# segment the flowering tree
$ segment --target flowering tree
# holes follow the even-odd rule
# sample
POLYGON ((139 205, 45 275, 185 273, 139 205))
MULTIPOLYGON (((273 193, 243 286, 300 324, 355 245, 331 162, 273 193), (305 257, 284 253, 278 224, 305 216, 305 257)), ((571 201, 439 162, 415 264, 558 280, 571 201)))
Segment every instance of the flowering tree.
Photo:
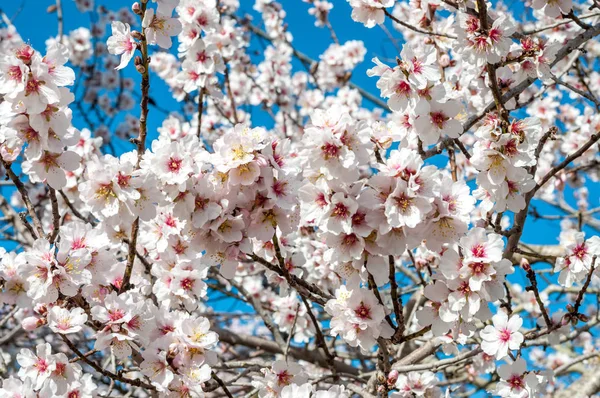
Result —
POLYGON ((394 59, 374 58, 367 75, 377 82, 377 94, 353 84, 352 73, 368 52, 361 41, 340 42, 328 16, 348 5, 324 0, 305 0, 317 26, 330 32, 332 43, 316 61, 295 48, 282 4, 269 0, 255 0, 254 19, 240 10, 240 0, 144 0, 115 12, 86 0, 75 0, 80 12, 92 16, 93 26, 63 33, 63 4, 58 0, 47 11, 57 15, 58 32, 39 50, 26 43, 5 14, 0 36, 0 157, 5 178, 0 204, 3 246, 0 255, 0 397, 345 397, 532 396, 585 397, 600 393, 598 326, 600 322, 599 220, 588 199, 597 202, 600 128, 600 42, 600 5, 599 1, 535 0, 516 11, 496 0, 349 0, 353 29, 382 28, 398 48, 394 59), (531 218, 560 223, 561 234, 542 246, 522 240, 531 218), (149 93, 153 84, 166 84, 181 107, 167 110, 149 93), (157 133, 148 126, 151 113, 163 119, 157 133))

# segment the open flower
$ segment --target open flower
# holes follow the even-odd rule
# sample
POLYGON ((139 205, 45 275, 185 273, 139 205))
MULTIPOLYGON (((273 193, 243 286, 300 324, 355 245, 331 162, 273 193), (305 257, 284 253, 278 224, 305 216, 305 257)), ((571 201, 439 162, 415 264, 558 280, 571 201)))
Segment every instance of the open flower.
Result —
POLYGON ((531 372, 527 372, 527 364, 520 356, 511 364, 506 364, 499 367, 497 372, 501 379, 497 384, 494 393, 502 397, 531 397, 536 396, 536 391, 539 384, 539 380, 535 374, 531 372))
POLYGON ((563 14, 568 14, 572 10, 573 6, 572 0, 533 0, 532 5, 533 9, 542 9, 547 17, 555 19, 559 17, 563 14))
POLYGON ((442 103, 433 101, 429 102, 425 100, 421 100, 416 104, 415 111, 418 117, 414 123, 415 129, 425 145, 435 144, 439 139, 442 134, 451 138, 458 138, 462 132, 462 126, 460 122, 454 119, 460 111, 460 106, 457 101, 452 100, 442 103))
POLYGON ((70 310, 62 307, 55 306, 48 313, 47 319, 50 329, 56 333, 65 334, 75 333, 82 330, 82 325, 87 321, 88 317, 84 310, 78 307, 70 310))
POLYGON ((129 24, 118 21, 113 21, 111 25, 112 31, 112 36, 109 37, 107 41, 108 52, 115 55, 121 55, 121 60, 119 65, 114 69, 122 69, 127 65, 133 56, 136 49, 136 43, 131 34, 129 24))
POLYGON ((522 325, 523 321, 521 317, 517 315, 510 317, 501 311, 492 317, 493 326, 491 325, 486 326, 480 333, 482 340, 481 347, 484 352, 489 355, 495 355, 497 359, 502 359, 508 355, 508 350, 515 350, 519 348, 524 339, 524 335, 518 331, 522 325))
POLYGON ((148 8, 145 13, 142 23, 142 25, 145 29, 145 33, 148 44, 156 44, 165 49, 171 48, 172 43, 171 36, 175 36, 181 32, 182 28, 181 24, 178 19, 169 16, 165 14, 162 14, 160 10, 155 13, 154 9, 148 8))

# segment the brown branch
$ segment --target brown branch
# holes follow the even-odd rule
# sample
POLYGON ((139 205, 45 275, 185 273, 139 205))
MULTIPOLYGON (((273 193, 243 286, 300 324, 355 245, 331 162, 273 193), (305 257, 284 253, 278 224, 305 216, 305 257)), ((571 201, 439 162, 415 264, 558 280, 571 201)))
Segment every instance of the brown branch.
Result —
POLYGON ((398 286, 396 278, 395 260, 393 255, 388 256, 389 270, 389 274, 391 294, 395 316, 396 316, 396 322, 398 326, 394 335, 393 338, 396 339, 400 338, 403 334, 405 329, 405 322, 403 312, 403 308, 402 297, 398 295, 398 286))
POLYGON ((81 220, 91 224, 92 226, 96 226, 96 222, 89 219, 89 217, 87 218, 82 215, 75 207, 66 195, 62 190, 58 191, 61 196, 69 209, 73 214, 73 215, 81 220))
POLYGON ((238 125, 239 121, 237 113, 237 109, 235 100, 231 87, 229 76, 229 68, 225 67, 224 73, 224 77, 226 89, 230 100, 231 109, 235 123, 238 125))
POLYGON ((457 39, 457 36, 441 33, 424 30, 409 24, 397 18, 383 7, 384 14, 394 22, 404 27, 417 33, 433 36, 445 37, 452 39, 457 39))
MULTIPOLYGON (((211 327, 219 336, 220 341, 228 344, 245 346, 255 350, 260 349, 273 354, 284 354, 283 348, 273 341, 268 340, 255 336, 242 334, 238 332, 234 333, 218 327, 211 327)), ((319 351, 303 349, 291 346, 289 353, 292 357, 316 364, 325 368, 329 368, 329 358, 319 351)), ((358 375, 358 369, 350 365, 340 361, 334 361, 334 365, 337 371, 354 375, 358 375)))
POLYGON ((553 323, 550 317, 540 296, 536 275, 534 271, 530 265, 524 266, 525 273, 531 284, 532 285, 526 288, 527 291, 533 291, 536 301, 539 307, 547 327, 552 327, 553 323))
MULTIPOLYGON (((315 302, 324 306, 326 302, 323 298, 328 299, 334 298, 331 294, 324 292, 316 286, 312 285, 295 275, 288 273, 289 279, 285 280, 300 293, 305 293, 315 302)), ((250 254, 249 257, 253 260, 264 266, 268 269, 284 277, 286 277, 282 269, 274 265, 266 260, 255 254, 250 254)))
POLYGON ((2 158, 0 157, 3 165, 8 176, 12 181, 20 194, 24 203, 28 213, 32 220, 35 228, 36 234, 34 234, 36 238, 44 237, 44 231, 41 223, 36 213, 33 205, 29 197, 28 192, 26 188, 19 178, 13 171, 11 167, 11 163, 7 162, 2 158))
POLYGON ((571 9, 567 14, 563 14, 563 16, 570 19, 575 22, 578 26, 585 30, 591 29, 593 27, 592 26, 583 22, 580 18, 575 15, 573 9, 571 9))
POLYGON ((400 342, 407 342, 415 339, 422 336, 431 330, 431 325, 430 325, 423 328, 418 331, 408 335, 404 336, 400 339, 400 342))
MULTIPOLYGON (((148 47, 144 29, 142 35, 140 44, 141 60, 141 64, 137 65, 138 69, 142 75, 141 85, 140 118, 139 133, 138 137, 134 140, 137 145, 137 153, 138 157, 136 169, 138 169, 144 152, 147 132, 147 124, 149 93, 149 69, 150 59, 148 55, 148 47)), ((139 217, 136 217, 131 228, 130 242, 126 267, 124 272, 122 284, 119 293, 124 292, 130 288, 130 281, 137 250, 136 249, 137 241, 139 230, 139 217)), ((141 2, 141 15, 144 15, 148 3, 141 2)))
POLYGON ((584 284, 578 294, 575 303, 573 307, 573 311, 568 311, 575 316, 579 315, 579 309, 582 303, 585 294, 590 284, 593 274, 595 270, 595 265, 597 257, 593 256, 592 264, 584 284))
POLYGON ((315 328, 316 335, 317 345, 321 348, 328 359, 328 364, 332 371, 335 372, 334 359, 334 355, 330 352, 328 348, 323 334, 319 325, 319 323, 312 311, 312 309, 309 304, 305 297, 301 296, 303 302, 307 309, 307 312, 315 328))
POLYGON ((104 369, 96 363, 92 361, 76 347, 74 343, 69 340, 66 336, 62 334, 58 334, 70 349, 84 362, 90 366, 99 373, 108 378, 114 380, 129 384, 133 386, 145 388, 156 392, 156 388, 150 384, 148 384, 138 379, 132 379, 116 374, 104 369))
POLYGON ((56 191, 51 187, 49 187, 49 195, 51 202, 52 213, 53 223, 53 229, 51 233, 48 237, 49 242, 52 244, 55 242, 59 232, 60 226, 60 215, 58 205, 58 201, 56 195, 56 191))
POLYGON ((568 156, 560 163, 552 168, 541 180, 529 194, 531 197, 554 176, 562 170, 572 162, 581 156, 589 149, 600 140, 600 132, 591 135, 590 139, 582 146, 576 151, 572 154, 568 156))
POLYGON ((564 87, 587 99, 592 102, 595 106, 597 110, 600 110, 600 101, 589 92, 584 91, 577 88, 568 83, 563 81, 552 75, 551 78, 555 83, 564 87))
POLYGON ((197 136, 200 140, 201 136, 201 128, 202 118, 204 103, 204 99, 205 89, 201 88, 199 93, 198 106, 198 116, 197 120, 198 124, 197 129, 197 136))
POLYGON ((62 7, 61 0, 56 0, 56 9, 58 28, 57 26, 58 32, 58 40, 62 45, 64 28, 63 17, 63 12, 62 7))
POLYGON ((221 380, 213 370, 212 374, 212 378, 218 383, 221 388, 229 398, 233 398, 233 396, 225 384, 222 379, 221 380))
MULTIPOLYGON (((574 153, 568 156, 560 163, 552 168, 536 185, 532 190, 525 195, 525 206, 520 212, 515 215, 513 226, 509 232, 508 241, 504 253, 504 257, 508 259, 512 259, 512 254, 520 239, 522 234, 529 210, 529 205, 536 192, 555 175, 562 170, 573 161, 582 155, 600 139, 600 132, 599 132, 592 135, 590 139, 574 153)), ((538 158, 541 151, 540 144, 536 150, 537 156, 538 158)), ((534 174, 538 166, 532 166, 531 173, 534 174)))

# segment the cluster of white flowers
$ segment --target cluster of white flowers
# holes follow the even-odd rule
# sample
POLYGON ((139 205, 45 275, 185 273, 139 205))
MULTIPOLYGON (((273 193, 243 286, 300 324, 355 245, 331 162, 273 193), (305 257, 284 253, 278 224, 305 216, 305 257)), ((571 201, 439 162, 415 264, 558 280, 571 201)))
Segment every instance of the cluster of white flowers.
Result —
POLYGON ((597 267, 597 259, 600 255, 600 236, 593 236, 586 240, 584 232, 576 232, 572 234, 561 234, 561 245, 565 248, 566 252, 564 256, 558 257, 555 264, 555 271, 560 272, 559 279, 559 283, 564 286, 570 287, 576 282, 580 282, 586 278, 592 267, 597 267))
POLYGON ((475 145, 476 149, 470 163, 480 172, 477 177, 478 189, 474 194, 478 199, 482 200, 482 207, 487 211, 503 212, 507 210, 518 212, 526 206, 525 195, 535 187, 532 175, 528 173, 526 167, 536 164, 535 152, 542 133, 538 120, 533 118, 521 120, 514 120, 506 127, 501 120, 494 117, 488 117, 477 131, 476 135, 479 139, 475 145))
POLYGON ((83 374, 81 365, 72 363, 64 353, 52 354, 52 347, 48 342, 36 346, 35 353, 28 349, 22 349, 17 356, 17 361, 20 367, 17 378, 11 377, 3 381, 0 391, 0 396, 13 397, 31 397, 35 396, 52 397, 71 397, 92 398, 97 387, 93 381, 91 374, 83 374))
POLYGON ((66 184, 66 172, 73 171, 79 167, 80 158, 75 152, 62 149, 79 141, 79 132, 71 124, 72 113, 68 106, 74 98, 64 86, 72 85, 75 78, 73 70, 64 66, 68 59, 68 49, 62 45, 57 43, 49 48, 44 57, 30 46, 23 44, 15 50, 1 56, 0 65, 0 93, 5 96, 0 111, 0 119, 11 120, 0 127, 1 153, 5 162, 12 162, 20 155, 25 144, 23 171, 28 174, 32 182, 47 181, 53 189, 62 189, 66 184))
POLYGON ((333 39, 314 62, 296 49, 283 6, 274 0, 255 0, 254 11, 261 15, 264 31, 253 25, 252 17, 235 15, 242 3, 234 0, 145 0, 114 13, 94 5, 93 0, 76 0, 79 11, 99 15, 98 22, 48 40, 45 56, 26 45, 11 25, 0 30, 0 155, 7 177, 16 188, 12 200, 0 200, 1 223, 14 223, 0 232, 21 245, 9 252, 0 249, 0 304, 15 310, 0 325, 14 324, 35 341, 15 355, 18 368, 2 381, 0 396, 84 398, 95 396, 97 385, 110 378, 110 387, 137 386, 130 394, 176 397, 204 396, 220 388, 229 396, 251 393, 263 398, 344 398, 375 393, 393 397, 449 397, 460 382, 479 386, 478 375, 496 372, 490 394, 522 398, 554 393, 558 385, 549 369, 565 371, 572 358, 559 350, 546 354, 529 345, 573 343, 572 353, 593 354, 598 348, 592 335, 576 325, 590 320, 584 312, 589 285, 597 284, 600 237, 585 234, 600 225, 589 208, 595 197, 583 179, 597 180, 600 119, 588 104, 573 104, 581 96, 592 103, 600 82, 592 61, 568 60, 566 47, 583 56, 585 43, 600 27, 586 25, 596 14, 575 19, 573 2, 533 0, 534 17, 545 21, 562 15, 564 20, 532 34, 517 33, 519 25, 502 6, 479 1, 438 1, 348 0, 352 19, 369 28, 393 20, 406 39, 392 67, 375 58, 366 75, 378 78, 376 85, 383 100, 369 98, 386 111, 362 107, 363 91, 348 82, 368 51, 361 40, 339 42, 329 17, 334 5, 328 0, 306 0, 317 27, 327 27, 333 39), (533 249, 521 243, 523 228, 534 194, 565 212, 559 248, 533 249), (147 114, 163 105, 148 95, 150 73, 164 81, 183 112, 167 112, 156 136, 147 114), (248 314, 220 314, 211 303, 214 291, 254 309, 248 314), (553 260, 558 282, 543 290, 529 261, 553 260), (142 77, 141 117, 118 112, 134 108, 134 79, 123 75, 126 68, 142 77), (273 120, 269 127, 258 126, 253 110, 259 107, 273 120), (250 34, 257 34, 264 46, 261 57, 252 53, 250 34), (111 135, 134 143, 137 149, 116 150, 111 135), (90 129, 75 129, 72 108, 77 109, 90 129), (556 63, 579 73, 556 76, 551 69, 556 63), (80 69, 84 95, 76 100, 80 83, 67 63, 80 69), (245 370, 225 383, 217 374, 245 370), (518 87, 539 80, 544 88, 524 90, 518 87), (555 292, 571 302, 558 311, 555 292), (577 210, 564 199, 573 186, 577 210), (524 270, 529 286, 512 283, 524 270), (447 151, 448 163, 428 159, 447 151), (428 361, 410 354, 427 349, 428 361), (576 96, 565 103, 563 89, 576 96), (248 353, 235 344, 262 350, 248 353), (433 358, 439 347, 448 358, 433 358), (92 381, 91 368, 104 376, 92 381), (305 66, 296 72, 295 57, 305 66))
POLYGON ((425 289, 424 294, 430 301, 430 306, 422 309, 417 315, 420 323, 425 326, 431 324, 434 335, 439 336, 445 335, 449 330, 457 341, 464 341, 473 334, 474 327, 473 322, 477 319, 486 319, 487 306, 481 304, 488 302, 494 302, 504 298, 505 294, 503 283, 507 275, 513 272, 512 265, 509 260, 502 258, 502 250, 504 246, 501 236, 494 234, 488 234, 483 228, 472 228, 467 235, 461 238, 457 250, 450 248, 444 252, 440 260, 439 271, 436 275, 435 283, 428 285, 425 289))
POLYGON ((255 378, 252 383, 255 388, 258 389, 258 397, 263 398, 349 398, 350 394, 345 389, 343 385, 330 387, 328 390, 316 390, 314 386, 308 382, 308 376, 297 363, 289 363, 286 361, 280 360, 274 362, 271 368, 262 368, 263 377, 255 378))

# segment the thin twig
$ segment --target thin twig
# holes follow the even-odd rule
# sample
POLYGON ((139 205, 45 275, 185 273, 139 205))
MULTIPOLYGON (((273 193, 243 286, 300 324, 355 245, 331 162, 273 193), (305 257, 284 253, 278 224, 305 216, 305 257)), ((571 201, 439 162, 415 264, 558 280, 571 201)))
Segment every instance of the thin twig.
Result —
POLYGON ((397 18, 387 10, 388 9, 383 8, 384 14, 394 22, 406 28, 415 32, 427 35, 444 37, 452 39, 457 39, 457 36, 441 33, 433 32, 421 29, 411 25, 397 18))

